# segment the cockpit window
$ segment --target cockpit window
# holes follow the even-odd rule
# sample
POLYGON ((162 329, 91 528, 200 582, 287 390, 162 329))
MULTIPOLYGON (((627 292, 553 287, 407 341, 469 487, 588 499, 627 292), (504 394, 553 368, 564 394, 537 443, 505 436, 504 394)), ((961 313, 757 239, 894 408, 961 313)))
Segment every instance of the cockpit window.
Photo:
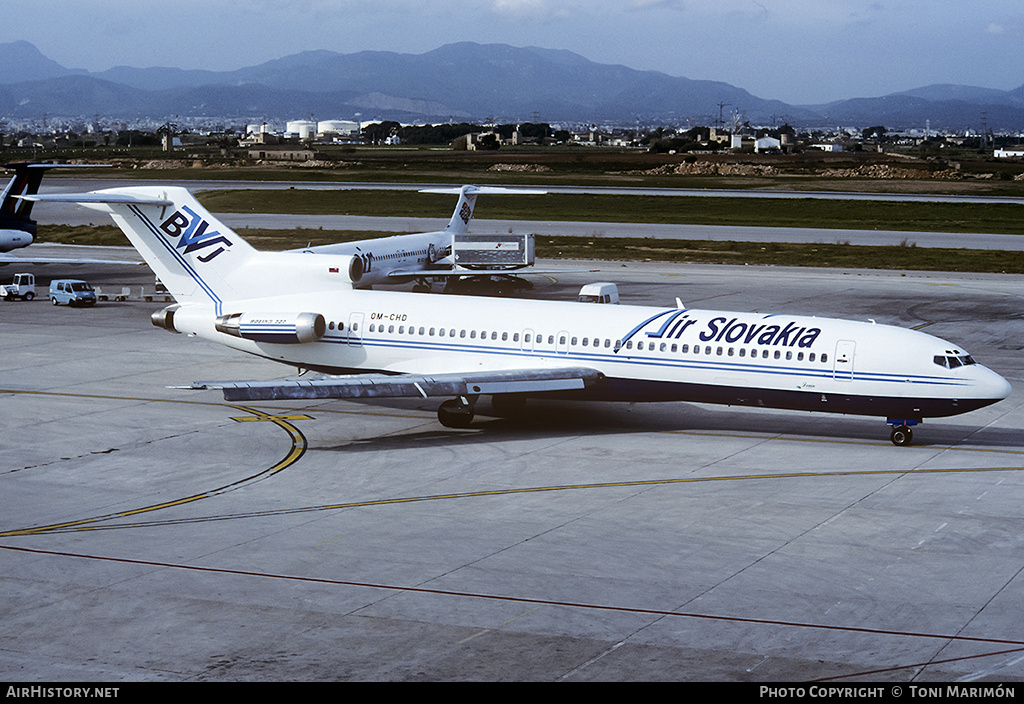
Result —
POLYGON ((950 356, 937 355, 933 357, 934 363, 940 366, 953 369, 963 366, 976 365, 976 361, 970 355, 950 356))

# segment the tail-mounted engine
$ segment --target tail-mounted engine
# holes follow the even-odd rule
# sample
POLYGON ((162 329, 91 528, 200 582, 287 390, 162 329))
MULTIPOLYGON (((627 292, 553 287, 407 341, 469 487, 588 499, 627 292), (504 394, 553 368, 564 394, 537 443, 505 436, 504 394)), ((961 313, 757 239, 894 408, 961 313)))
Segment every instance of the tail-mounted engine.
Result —
POLYGON ((275 313, 263 314, 241 313, 222 315, 216 319, 215 327, 217 331, 244 339, 260 342, 283 343, 287 344, 315 342, 323 337, 326 331, 326 321, 322 314, 304 312, 302 313, 275 313))
POLYGON ((180 333, 174 326, 174 317, 175 313, 181 306, 176 304, 164 308, 151 314, 151 321, 153 325, 175 333, 180 333))

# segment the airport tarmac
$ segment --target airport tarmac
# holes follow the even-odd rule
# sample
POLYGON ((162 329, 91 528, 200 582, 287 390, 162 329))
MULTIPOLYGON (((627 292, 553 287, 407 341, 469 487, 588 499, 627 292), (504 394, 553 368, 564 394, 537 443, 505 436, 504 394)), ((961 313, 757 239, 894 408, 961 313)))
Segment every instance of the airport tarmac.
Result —
MULTIPOLYGON (((743 267, 610 262, 599 273, 540 278, 530 297, 569 299, 589 280, 616 280, 624 303, 673 305, 676 296, 689 306, 845 317, 916 327, 959 344, 1015 384, 1010 398, 977 412, 923 423, 910 447, 893 447, 884 420, 679 403, 627 405, 532 401, 526 420, 499 420, 480 413, 470 430, 445 429, 435 420, 437 401, 225 403, 219 393, 167 388, 199 379, 274 378, 294 370, 152 327, 148 316, 163 303, 106 301, 89 310, 54 307, 44 300, 0 303, 0 395, 4 420, 0 443, 0 678, 9 681, 413 680, 602 681, 1018 681, 1024 671, 1024 280, 1021 276, 743 267)), ((104 287, 153 284, 145 267, 25 267, 41 281, 73 275, 104 287)))

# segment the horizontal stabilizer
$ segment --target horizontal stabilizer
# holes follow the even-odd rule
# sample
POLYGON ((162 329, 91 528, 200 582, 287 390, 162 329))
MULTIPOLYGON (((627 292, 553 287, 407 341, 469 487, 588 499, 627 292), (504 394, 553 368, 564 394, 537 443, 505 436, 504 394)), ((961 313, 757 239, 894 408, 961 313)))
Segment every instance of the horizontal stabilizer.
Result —
POLYGON ((491 194, 496 195, 546 195, 547 191, 536 189, 521 189, 493 186, 464 186, 462 187, 437 187, 422 189, 419 190, 420 193, 456 195, 464 194, 469 195, 491 194))
POLYGON ((463 234, 467 232, 469 223, 472 217, 475 206, 476 197, 481 194, 532 195, 545 195, 546 191, 538 190, 514 189, 504 187, 465 185, 461 187, 444 187, 421 189, 420 193, 445 194, 458 194, 459 198, 452 216, 444 231, 454 234, 463 234))
POLYGON ((415 397, 452 396, 513 393, 537 393, 580 389, 602 378, 600 372, 587 368, 558 368, 554 369, 527 369, 445 374, 373 374, 331 377, 300 378, 266 381, 196 382, 189 388, 197 390, 210 389, 222 389, 226 401, 281 400, 290 399, 415 397))
POLYGON ((173 205, 173 201, 163 198, 147 196, 98 192, 46 194, 42 194, 19 196, 27 200, 47 202, 92 203, 110 203, 165 206, 173 205))

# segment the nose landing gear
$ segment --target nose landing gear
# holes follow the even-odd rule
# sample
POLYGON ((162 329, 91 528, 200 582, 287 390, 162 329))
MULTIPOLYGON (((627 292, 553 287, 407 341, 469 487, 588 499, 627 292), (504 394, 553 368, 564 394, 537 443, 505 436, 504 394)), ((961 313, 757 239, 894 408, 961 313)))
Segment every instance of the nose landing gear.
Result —
POLYGON ((913 439, 913 433, 912 426, 916 425, 921 421, 915 420, 898 420, 890 419, 886 421, 892 427, 890 439, 893 444, 897 446, 905 446, 910 445, 913 439))

